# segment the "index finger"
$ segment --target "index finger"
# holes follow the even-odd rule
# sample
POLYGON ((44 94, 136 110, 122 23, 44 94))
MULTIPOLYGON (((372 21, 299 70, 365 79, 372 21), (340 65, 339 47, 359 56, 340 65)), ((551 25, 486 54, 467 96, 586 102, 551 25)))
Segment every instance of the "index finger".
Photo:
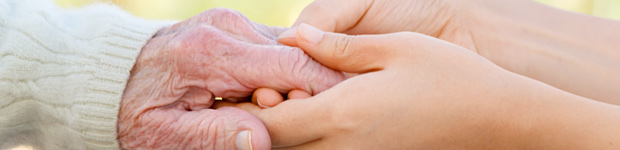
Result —
POLYGON ((303 10, 293 26, 297 26, 303 23, 311 25, 320 29, 324 31, 331 32, 341 32, 346 30, 352 27, 363 17, 374 1, 375 0, 317 0, 310 4, 303 10))
POLYGON ((283 44, 291 46, 297 46, 294 36, 296 32, 296 27, 302 24, 302 23, 310 25, 327 32, 343 32, 355 26, 363 17, 375 0, 317 0, 305 7, 294 24, 293 27, 284 32, 279 36, 278 41, 283 44), (347 6, 349 7, 342 7, 347 6))

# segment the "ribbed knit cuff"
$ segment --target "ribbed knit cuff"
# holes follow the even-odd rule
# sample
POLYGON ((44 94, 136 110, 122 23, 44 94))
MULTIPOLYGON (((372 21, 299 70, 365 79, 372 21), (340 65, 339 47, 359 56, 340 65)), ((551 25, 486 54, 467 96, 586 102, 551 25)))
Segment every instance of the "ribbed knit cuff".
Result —
POLYGON ((88 87, 86 94, 76 101, 72 109, 76 113, 74 128, 83 135, 81 135, 86 143, 88 149, 119 149, 119 144, 117 140, 117 121, 121 99, 131 71, 142 48, 151 37, 162 27, 171 23, 169 22, 163 22, 147 21, 127 15, 114 18, 104 18, 104 20, 97 20, 108 23, 104 27, 108 27, 106 35, 102 35, 105 39, 97 56, 98 62, 94 68, 95 76, 92 80, 89 80, 88 87))

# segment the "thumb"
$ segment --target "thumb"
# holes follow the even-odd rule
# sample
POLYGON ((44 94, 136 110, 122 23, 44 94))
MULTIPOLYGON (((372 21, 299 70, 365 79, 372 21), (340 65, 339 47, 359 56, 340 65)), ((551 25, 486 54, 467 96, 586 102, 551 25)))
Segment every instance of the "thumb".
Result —
POLYGON ((343 32, 355 26, 363 17, 372 4, 374 0, 317 0, 305 7, 294 24, 293 27, 281 34, 278 39, 279 42, 290 46, 297 46, 295 38, 296 27, 302 24, 308 24, 316 27, 321 30, 329 32, 343 32))
POLYGON ((145 112, 136 119, 132 119, 128 117, 121 117, 119 124, 119 139, 122 149, 256 149, 262 150, 271 148, 271 141, 268 131, 266 127, 259 118, 246 111, 232 107, 222 107, 217 109, 205 109, 189 111, 170 108, 168 109, 155 109, 145 112))
POLYGON ((353 73, 362 73, 380 70, 384 69, 388 64, 397 60, 403 57, 402 52, 407 51, 402 49, 410 48, 408 44, 410 38, 405 36, 408 34, 395 33, 393 34, 371 35, 348 35, 328 32, 324 32, 316 28, 306 24, 301 24, 298 29, 296 40, 300 47, 310 56, 322 64, 333 69, 353 73))

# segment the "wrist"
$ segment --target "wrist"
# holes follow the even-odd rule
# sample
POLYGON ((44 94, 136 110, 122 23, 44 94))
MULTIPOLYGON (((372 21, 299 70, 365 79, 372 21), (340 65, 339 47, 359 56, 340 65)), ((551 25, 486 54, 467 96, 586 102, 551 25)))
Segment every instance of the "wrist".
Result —
POLYGON ((559 35, 547 29, 546 22, 540 20, 545 18, 540 16, 547 8, 531 1, 491 0, 480 0, 467 11, 471 20, 470 22, 471 34, 480 55, 505 68, 514 72, 518 72, 525 67, 525 63, 531 53, 539 53, 553 49, 552 45, 546 43, 554 38, 549 36, 559 35))
POLYGON ((514 88, 509 91, 506 99, 502 99, 496 116, 497 121, 493 122, 502 132, 498 132, 494 134, 496 141, 505 143, 495 143, 499 149, 504 149, 507 147, 519 149, 618 149, 620 138, 619 134, 620 128, 616 125, 620 123, 620 107, 595 101, 574 95, 533 80, 523 78, 527 81, 516 82, 512 84, 514 88))
POLYGON ((471 35, 479 54, 500 66, 508 70, 546 83, 568 92, 589 98, 595 99, 614 104, 620 104, 617 84, 620 84, 620 80, 614 74, 620 73, 616 64, 620 62, 620 56, 615 47, 619 47, 620 35, 609 31, 620 31, 620 22, 564 11, 546 6, 532 1, 488 0, 482 0, 467 10, 470 20, 471 35))
POLYGON ((476 42, 477 47, 483 51, 482 55, 490 57, 500 62, 505 61, 505 59, 534 54, 549 53, 560 51, 569 55, 580 52, 586 51, 592 53, 606 53, 601 51, 609 48, 610 45, 615 45, 620 38, 616 33, 610 33, 611 29, 620 29, 620 23, 615 21, 590 16, 561 10, 531 1, 491 0, 482 0, 467 11, 470 16, 473 38, 477 39, 476 42))

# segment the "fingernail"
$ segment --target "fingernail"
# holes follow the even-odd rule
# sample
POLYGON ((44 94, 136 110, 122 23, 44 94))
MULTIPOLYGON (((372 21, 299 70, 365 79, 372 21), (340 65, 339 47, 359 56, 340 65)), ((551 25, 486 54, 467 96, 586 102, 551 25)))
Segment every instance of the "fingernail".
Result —
POLYGON ((260 100, 261 99, 257 99, 257 105, 258 103, 259 107, 266 108, 271 108, 271 107, 263 105, 260 100))
POLYGON ((236 146, 238 150, 252 150, 251 137, 251 131, 249 130, 245 130, 240 132, 239 132, 236 139, 236 146))
POLYGON ((322 40, 324 32, 312 26, 305 24, 301 24, 299 27, 300 37, 301 35, 302 40, 303 40, 311 44, 316 44, 322 40))
POLYGON ((297 29, 298 29, 297 27, 293 27, 291 28, 286 31, 282 33, 278 36, 278 39, 291 38, 295 38, 297 33, 297 29))

